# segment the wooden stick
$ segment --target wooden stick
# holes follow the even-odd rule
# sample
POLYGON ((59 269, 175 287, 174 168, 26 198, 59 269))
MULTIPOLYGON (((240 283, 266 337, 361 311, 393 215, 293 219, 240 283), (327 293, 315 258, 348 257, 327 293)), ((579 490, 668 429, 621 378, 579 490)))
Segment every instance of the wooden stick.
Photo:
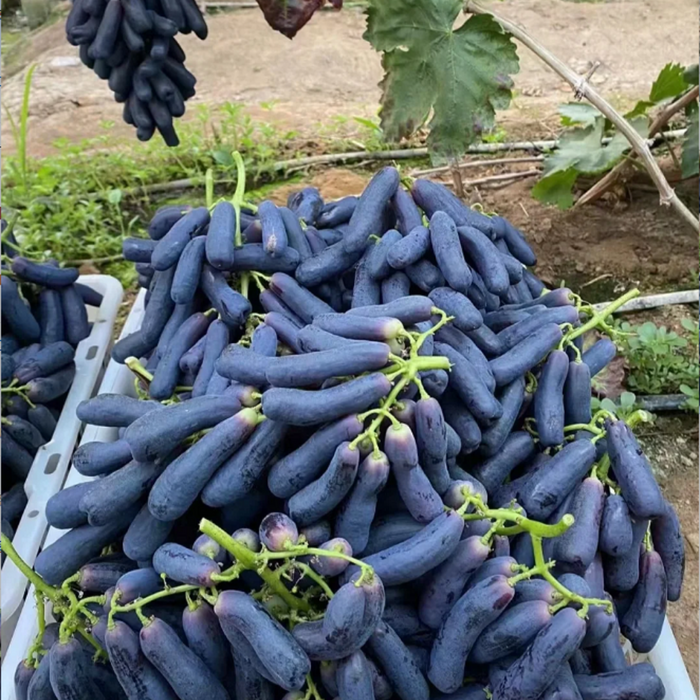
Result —
POLYGON ((465 12, 476 14, 489 14, 508 32, 527 47, 574 88, 578 96, 584 97, 615 125, 619 132, 623 134, 644 163, 650 176, 660 192, 660 203, 665 206, 673 206, 683 219, 697 231, 699 226, 698 220, 680 199, 668 183, 659 165, 654 158, 644 138, 639 135, 632 125, 583 79, 552 53, 529 35, 521 28, 509 20, 490 10, 485 9, 472 0, 467 0, 464 7, 465 12))
MULTIPOLYGON (((512 172, 505 173, 464 181, 464 188, 468 188, 479 185, 497 182, 509 181, 513 181, 541 175, 541 171, 539 169, 529 170, 530 171, 512 172)), ((449 182, 448 181, 447 186, 454 187, 453 183, 449 182)))
MULTIPOLYGON (((628 160, 624 159, 579 198, 575 204, 575 208, 594 202, 607 192, 630 167, 628 160)), ((659 133, 675 114, 686 107, 698 98, 698 85, 660 112, 650 125, 649 136, 654 136, 659 133)))
MULTIPOLYGON (((509 158, 487 159, 465 162, 457 164, 456 167, 462 170, 480 167, 487 167, 504 164, 525 163, 540 162, 544 160, 544 156, 539 155, 537 156, 532 156, 509 158)), ((415 170, 408 173, 412 177, 423 177, 442 173, 450 171, 453 166, 443 166, 434 168, 422 170, 415 170)))

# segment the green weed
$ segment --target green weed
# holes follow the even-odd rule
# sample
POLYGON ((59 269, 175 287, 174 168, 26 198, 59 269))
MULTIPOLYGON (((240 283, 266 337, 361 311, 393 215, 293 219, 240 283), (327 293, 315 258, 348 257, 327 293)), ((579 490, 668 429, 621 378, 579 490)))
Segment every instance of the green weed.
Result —
POLYGON ((624 335, 619 336, 618 343, 621 353, 626 359, 628 366, 627 387, 637 394, 655 395, 673 393, 684 393, 689 397, 687 407, 697 411, 699 370, 698 365, 698 322, 687 318, 681 321, 685 333, 680 335, 664 326, 658 326, 652 322, 647 322, 639 326, 633 326, 627 322, 619 323, 619 329, 624 335))

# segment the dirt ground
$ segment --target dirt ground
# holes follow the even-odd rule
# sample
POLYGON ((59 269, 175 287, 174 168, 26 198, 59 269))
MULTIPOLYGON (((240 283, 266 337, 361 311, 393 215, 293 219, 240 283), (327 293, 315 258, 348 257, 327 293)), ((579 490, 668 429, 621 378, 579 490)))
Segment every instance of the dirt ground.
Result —
MULTIPOLYGON (((335 116, 376 116, 381 71, 379 55, 362 39, 364 19, 360 11, 320 12, 292 43, 267 27, 260 11, 242 10, 209 17, 210 35, 204 43, 191 36, 182 38, 189 68, 198 78, 198 94, 189 104, 187 118, 193 118, 196 104, 216 105, 227 101, 244 103, 252 114, 260 113, 259 104, 275 101, 274 117, 303 133, 316 133, 319 124, 335 116)), ((626 104, 648 94, 649 87, 663 65, 672 60, 686 64, 697 62, 697 5, 695 0, 674 0, 671 9, 665 0, 624 0, 608 2, 577 3, 560 0, 504 0, 498 3, 498 12, 517 21, 572 68, 584 73, 595 60, 601 63, 591 82, 615 103, 626 104)), ((17 65, 39 64, 33 79, 30 114, 30 152, 41 156, 51 151, 51 145, 59 136, 73 140, 101 133, 101 120, 117 122, 116 134, 130 135, 132 130, 121 122, 121 107, 112 101, 108 86, 78 62, 77 50, 66 42, 60 22, 36 34, 12 65, 3 67, 2 103, 17 115, 21 102, 25 70, 10 75, 17 65)), ((547 136, 556 105, 571 98, 570 89, 529 51, 520 47, 521 71, 516 78, 517 95, 513 107, 498 119, 507 131, 514 122, 540 123, 539 135, 547 136)), ((2 120, 2 144, 7 153, 14 148, 7 119, 2 120)))
MULTIPOLYGON (((362 40, 363 18, 359 12, 320 13, 293 43, 269 30, 258 11, 239 11, 209 18, 210 34, 205 44, 187 36, 182 43, 188 54, 188 65, 198 78, 198 93, 192 104, 218 105, 226 101, 241 102, 252 115, 273 118, 311 138, 335 116, 376 116, 381 71, 378 55, 362 40), (276 103, 272 114, 263 107, 269 102, 276 103)), ((565 213, 542 206, 530 198, 531 179, 497 190, 469 188, 467 199, 506 216, 526 232, 540 256, 539 273, 552 285, 564 280, 592 301, 606 301, 635 284, 643 293, 697 287, 698 233, 688 229, 672 212, 658 207, 658 195, 637 188, 621 193, 626 196, 565 213)), ((557 0, 502 0, 497 11, 516 20, 573 68, 582 73, 596 60, 601 64, 591 82, 616 105, 624 106, 648 94, 649 87, 663 65, 671 60, 686 64, 697 61, 697 4, 695 0, 626 0, 592 3, 557 0)), ((30 154, 48 155, 56 138, 76 139, 101 134, 100 120, 116 121, 115 135, 130 136, 130 128, 121 124, 121 108, 111 101, 107 87, 77 61, 76 51, 65 42, 60 24, 45 29, 25 45, 20 61, 37 63, 30 110, 30 154)), ((644 440, 667 495, 678 510, 686 536, 688 563, 683 601, 669 607, 669 616, 694 684, 698 681, 698 442, 696 422, 661 420, 644 440)), ((522 71, 517 77, 514 105, 497 119, 509 136, 552 137, 556 126, 556 105, 571 99, 570 89, 528 52, 521 48, 522 71)), ((328 199, 360 192, 369 175, 347 169, 331 169, 309 174, 308 183, 319 187, 328 199)), ((25 72, 20 70, 3 81, 2 101, 14 115, 19 111, 25 72)), ((696 180, 679 187, 679 192, 697 207, 696 180)), ((7 153, 14 149, 7 119, 2 119, 2 143, 7 153)), ((272 199, 282 202, 294 186, 283 186, 270 193, 272 199)), ((496 167, 474 175, 500 172, 496 167)))

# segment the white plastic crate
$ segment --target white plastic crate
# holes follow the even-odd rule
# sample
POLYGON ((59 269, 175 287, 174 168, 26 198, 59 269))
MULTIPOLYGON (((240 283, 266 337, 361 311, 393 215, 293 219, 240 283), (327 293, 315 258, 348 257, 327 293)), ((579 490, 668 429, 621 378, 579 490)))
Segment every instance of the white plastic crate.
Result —
MULTIPOLYGON (((77 405, 92 395, 103 370, 111 343, 116 316, 123 298, 123 288, 117 279, 104 275, 87 275, 79 277, 79 282, 92 288, 104 296, 100 308, 88 307, 89 320, 93 323, 90 335, 77 346, 75 356, 76 372, 74 381, 68 393, 52 439, 38 450, 25 483, 28 502, 15 533, 13 543, 20 556, 29 564, 33 564, 47 530, 45 511, 47 500, 62 488, 81 426, 75 414, 77 405)), ((26 579, 8 558, 2 568, 1 606, 2 614, 1 636, 3 649, 7 648, 17 622, 27 584, 26 579)))
MULTIPOLYGON (((666 700, 698 700, 670 625, 666 619, 659 642, 647 657, 635 656, 635 661, 647 660, 654 666, 666 688, 666 700)), ((38 631, 35 599, 32 587, 22 610, 14 637, 9 649, 3 654, 2 676, 0 688, 0 700, 16 700, 13 681, 15 669, 25 656, 38 631)), ((119 393, 135 396, 133 373, 123 366, 111 361, 98 393, 119 393)), ((140 327, 143 315, 145 292, 142 291, 137 299, 121 335, 128 335, 140 327)), ((96 441, 111 441, 117 439, 117 429, 87 426, 81 442, 96 441)), ((70 486, 90 479, 79 474, 75 469, 71 469, 65 485, 70 486)), ((46 539, 46 545, 59 539, 63 531, 51 528, 46 539)), ((47 619, 50 619, 50 608, 47 608, 47 619)))

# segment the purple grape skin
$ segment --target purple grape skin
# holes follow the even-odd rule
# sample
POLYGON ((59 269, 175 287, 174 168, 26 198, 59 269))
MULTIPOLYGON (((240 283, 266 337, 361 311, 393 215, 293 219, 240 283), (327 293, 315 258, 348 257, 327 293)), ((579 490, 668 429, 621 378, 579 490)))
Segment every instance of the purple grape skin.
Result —
POLYGON ((288 516, 283 513, 270 513, 263 518, 259 530, 260 542, 268 549, 272 551, 283 551, 290 546, 297 545, 299 534, 296 523, 288 516))

